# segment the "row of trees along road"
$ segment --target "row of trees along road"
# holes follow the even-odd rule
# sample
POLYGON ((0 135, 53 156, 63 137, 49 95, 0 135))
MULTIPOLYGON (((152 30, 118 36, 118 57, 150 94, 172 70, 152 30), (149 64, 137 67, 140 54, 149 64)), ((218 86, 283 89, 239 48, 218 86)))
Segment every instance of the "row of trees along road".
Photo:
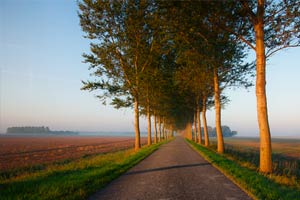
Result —
POLYGON ((134 107, 135 135, 135 150, 140 149, 139 115, 147 115, 148 127, 148 145, 151 145, 151 115, 154 120, 154 143, 176 130, 184 130, 187 137, 208 146, 209 142, 206 120, 206 110, 215 106, 218 153, 224 153, 224 145, 221 124, 221 107, 229 100, 222 92, 227 87, 248 87, 252 85, 250 77, 256 77, 257 112, 260 135, 260 172, 272 173, 270 129, 268 119, 266 92, 266 59, 277 51, 289 47, 295 47, 300 45, 300 0, 268 1, 261 0, 243 1, 166 1, 146 0, 130 1, 83 0, 79 2, 79 14, 81 27, 86 34, 85 37, 91 40, 90 53, 84 54, 85 62, 90 64, 90 68, 95 79, 91 81, 85 81, 82 90, 100 90, 98 97, 105 103, 108 98, 116 108, 127 107, 134 107), (246 64, 245 59, 251 49, 256 53, 256 62, 246 64), (192 139, 192 127, 194 123, 196 136, 192 139), (204 126, 204 138, 202 138, 201 127, 204 126))

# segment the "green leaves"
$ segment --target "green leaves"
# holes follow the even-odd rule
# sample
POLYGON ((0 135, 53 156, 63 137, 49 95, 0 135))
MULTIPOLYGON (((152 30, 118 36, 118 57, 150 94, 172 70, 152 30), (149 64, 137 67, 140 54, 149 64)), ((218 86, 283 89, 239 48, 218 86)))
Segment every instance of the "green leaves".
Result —
MULTIPOLYGON (((92 91, 96 90, 100 92, 99 96, 101 101, 111 98, 114 108, 130 107, 134 98, 138 100, 142 111, 150 105, 150 112, 174 121, 178 121, 180 113, 185 112, 184 116, 191 116, 197 104, 201 105, 201 99, 205 96, 210 103, 213 95, 213 69, 217 70, 218 78, 221 91, 227 87, 249 87, 253 85, 252 81, 255 65, 251 63, 243 63, 248 51, 247 44, 251 47, 255 46, 252 23, 255 15, 255 1, 237 1, 182 1, 178 2, 170 1, 158 1, 152 0, 126 1, 84 0, 79 3, 79 10, 80 24, 87 37, 91 40, 90 52, 83 55, 85 63, 89 63, 89 69, 94 80, 84 81, 82 89, 92 91)), ((298 18, 294 21, 280 17, 280 13, 291 16, 296 16, 299 9, 297 1, 289 0, 286 5, 294 5, 284 7, 285 3, 267 2, 267 13, 273 14, 273 22, 266 25, 266 30, 270 30, 270 47, 278 44, 272 27, 280 28, 282 24, 289 24, 285 33, 292 27, 299 29, 298 18), (280 7, 285 8, 279 12, 274 12, 280 7)), ((292 43, 291 39, 286 39, 285 45, 292 43)))

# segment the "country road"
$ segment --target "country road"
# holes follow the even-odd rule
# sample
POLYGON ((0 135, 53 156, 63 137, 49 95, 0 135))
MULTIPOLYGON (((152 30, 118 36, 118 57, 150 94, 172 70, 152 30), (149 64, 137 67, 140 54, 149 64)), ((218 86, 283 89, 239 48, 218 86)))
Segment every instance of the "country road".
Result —
POLYGON ((92 200, 96 199, 111 200, 126 199, 135 200, 139 199, 144 200, 165 200, 167 199, 172 200, 176 199, 180 200, 191 199, 205 199, 209 200, 213 199, 218 200, 246 200, 251 198, 237 186, 205 160, 186 143, 182 137, 176 137, 173 141, 161 146, 158 150, 130 170, 125 174, 113 181, 103 189, 97 192, 88 199, 92 200))

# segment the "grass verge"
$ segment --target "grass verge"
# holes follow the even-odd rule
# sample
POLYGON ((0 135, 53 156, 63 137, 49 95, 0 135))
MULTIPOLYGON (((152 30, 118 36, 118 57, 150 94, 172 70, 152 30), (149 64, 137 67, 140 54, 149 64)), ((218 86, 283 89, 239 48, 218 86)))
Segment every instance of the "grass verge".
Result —
POLYGON ((292 187, 287 187, 287 186, 276 183, 265 176, 253 170, 241 166, 236 162, 225 157, 225 156, 221 155, 194 142, 189 140, 186 140, 189 144, 205 158, 215 166, 227 176, 229 177, 241 187, 250 193, 252 197, 257 198, 255 199, 281 200, 300 199, 300 190, 296 188, 292 187))
POLYGON ((45 170, 19 177, 15 177, 10 179, 0 179, 0 196, 2 200, 17 199, 62 199, 67 200, 84 199, 96 191, 103 187, 108 183, 122 174, 152 153, 162 144, 167 142, 163 142, 158 144, 155 144, 149 147, 144 147, 137 152, 132 149, 94 156, 86 158, 82 158, 76 161, 68 163, 64 165, 50 166, 45 170))

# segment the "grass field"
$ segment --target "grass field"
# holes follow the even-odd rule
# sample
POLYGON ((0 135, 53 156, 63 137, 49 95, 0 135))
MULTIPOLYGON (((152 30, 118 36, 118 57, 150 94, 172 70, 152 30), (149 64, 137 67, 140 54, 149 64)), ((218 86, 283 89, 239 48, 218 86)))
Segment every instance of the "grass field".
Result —
MULTIPOLYGON (((300 159, 300 139, 292 139, 276 138, 272 138, 272 145, 273 153, 280 154, 290 157, 298 159, 300 159)), ((230 138, 224 138, 224 142, 237 148, 244 148, 242 149, 248 148, 259 149, 259 138, 248 138, 236 137, 232 137, 230 138)), ((216 142, 215 138, 212 138, 212 141, 216 142)))
POLYGON ((13 199, 62 199, 66 200, 71 199, 84 199, 107 184, 109 182, 123 173, 157 149, 162 143, 148 147, 144 147, 136 153, 132 148, 115 152, 109 153, 94 154, 89 156, 84 156, 78 159, 72 161, 47 164, 43 168, 35 170, 24 170, 17 174, 9 175, 9 172, 0 176, 0 199, 6 200, 13 199))

